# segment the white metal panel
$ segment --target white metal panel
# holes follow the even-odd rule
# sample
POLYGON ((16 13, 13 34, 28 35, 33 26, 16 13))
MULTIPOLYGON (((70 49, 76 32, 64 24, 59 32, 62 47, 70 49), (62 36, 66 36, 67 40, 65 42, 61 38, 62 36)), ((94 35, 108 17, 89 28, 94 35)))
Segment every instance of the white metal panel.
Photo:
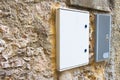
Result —
POLYGON ((57 20, 56 30, 57 46, 57 67, 59 71, 64 71, 62 70, 70 69, 76 67, 82 66, 83 65, 88 64, 89 60, 89 13, 85 11, 82 11, 70 9, 63 9, 61 8, 57 10, 56 20, 57 20))

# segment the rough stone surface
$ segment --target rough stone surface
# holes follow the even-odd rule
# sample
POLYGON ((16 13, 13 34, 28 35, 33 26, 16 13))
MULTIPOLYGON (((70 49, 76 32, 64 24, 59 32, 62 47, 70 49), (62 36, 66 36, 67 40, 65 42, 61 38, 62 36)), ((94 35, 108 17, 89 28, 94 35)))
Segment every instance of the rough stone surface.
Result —
MULTIPOLYGON (((95 31, 95 18, 94 13, 106 13, 104 11, 110 11, 109 10, 109 8, 107 0, 102 1, 98 0, 94 0, 86 2, 82 0, 0 0, 0 80, 115 80, 114 73, 115 70, 117 73, 117 80, 119 80, 119 63, 118 64, 119 59, 120 58, 116 57, 116 66, 114 61, 115 57, 114 53, 119 54, 119 44, 118 44, 120 40, 119 37, 119 17, 120 15, 116 15, 115 21, 116 19, 117 21, 113 25, 113 36, 112 34, 113 39, 112 42, 113 46, 111 50, 111 59, 105 62, 95 63, 94 60, 94 45, 95 39, 94 35, 95 31), (69 7, 69 5, 65 2, 67 1, 71 2, 72 5, 77 5, 79 6, 74 6, 74 8, 79 9, 87 9, 85 8, 82 7, 88 7, 98 9, 103 11, 89 10, 88 8, 87 10, 90 12, 90 38, 89 36, 90 42, 90 53, 89 57, 90 61, 89 65, 82 67, 80 67, 61 72, 57 72, 56 69, 56 52, 55 35, 56 37, 55 28, 55 16, 56 18, 55 12, 57 8, 62 7, 69 7), (116 68, 116 70, 113 69, 116 68)), ((116 14, 120 12, 116 10, 119 9, 119 4, 116 0, 116 5, 115 10, 116 14)))
POLYGON ((109 4, 108 0, 70 0, 70 5, 82 6, 83 7, 94 9, 106 11, 110 11, 109 4))
POLYGON ((114 20, 113 25, 112 29, 113 27, 112 32, 112 39, 113 51, 112 49, 114 56, 115 54, 115 68, 116 78, 115 76, 116 80, 119 80, 120 78, 120 36, 119 38, 120 34, 120 1, 119 0, 115 0, 114 3, 114 13, 113 11, 114 15, 114 20))
POLYGON ((51 47, 50 38, 49 40, 50 30, 50 25, 49 21, 51 17, 52 9, 53 2, 51 1, 31 0, 0 0, 0 80, 51 80, 55 80, 54 72, 52 70, 52 65, 50 56, 52 52, 51 47))

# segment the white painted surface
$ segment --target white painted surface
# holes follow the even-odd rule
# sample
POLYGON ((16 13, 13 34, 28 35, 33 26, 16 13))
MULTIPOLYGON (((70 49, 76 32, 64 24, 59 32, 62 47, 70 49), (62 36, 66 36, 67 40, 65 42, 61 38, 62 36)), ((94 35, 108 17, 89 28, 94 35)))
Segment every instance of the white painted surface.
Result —
POLYGON ((56 17, 57 21, 56 32, 57 33, 56 38, 57 36, 57 62, 58 70, 61 71, 68 69, 75 68, 73 67, 78 67, 83 65, 88 64, 89 60, 89 13, 84 11, 75 10, 69 9, 59 9, 58 8, 56 17), (85 25, 87 25, 87 28, 85 28, 85 25), (85 49, 87 49, 86 53, 85 50, 85 49))

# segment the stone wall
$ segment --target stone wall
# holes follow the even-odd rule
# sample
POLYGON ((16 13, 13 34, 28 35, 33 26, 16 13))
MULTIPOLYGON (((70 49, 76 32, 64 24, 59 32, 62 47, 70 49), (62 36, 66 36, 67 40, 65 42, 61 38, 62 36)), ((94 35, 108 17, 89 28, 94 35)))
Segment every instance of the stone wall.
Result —
MULTIPOLYGON (((110 13, 110 14, 114 13, 113 9, 113 4, 111 4, 111 1, 104 0, 100 1, 100 0, 96 1, 94 0, 88 5, 90 6, 85 6, 86 2, 83 0, 34 0, 0 0, 0 80, 115 80, 114 67, 114 58, 115 58, 113 54, 116 53, 115 50, 119 50, 114 47, 120 48, 119 47, 119 46, 115 41, 116 39, 119 43, 119 38, 114 37, 119 36, 119 28, 114 28, 113 31, 114 34, 111 36, 115 39, 112 40, 113 47, 111 47, 111 58, 107 61, 96 63, 95 64, 94 57, 94 44, 95 24, 94 26, 95 18, 95 13, 110 13), (90 54, 89 59, 90 57, 90 61, 89 65, 61 72, 57 72, 56 67, 56 46, 55 41, 56 37, 55 28, 55 19, 56 15, 55 13, 57 8, 59 8, 60 7, 66 7, 75 9, 86 10, 90 12, 90 54), (85 3, 82 6, 81 3, 85 3), (118 33, 114 31, 118 30, 118 33), (97 8, 95 6, 99 5, 97 8)), ((117 12, 117 6, 115 7, 116 11, 114 12, 117 12)), ((115 68, 119 68, 117 64, 115 68)), ((115 26, 116 22, 112 25, 115 26)), ((119 20, 116 17, 115 20, 119 20)), ((119 3, 115 3, 118 4, 119 6, 119 3)))
POLYGON ((113 23, 112 36, 112 51, 114 52, 115 60, 115 70, 116 76, 116 80, 119 80, 120 78, 120 1, 119 0, 115 0, 114 3, 114 13, 113 11, 114 15, 113 23))

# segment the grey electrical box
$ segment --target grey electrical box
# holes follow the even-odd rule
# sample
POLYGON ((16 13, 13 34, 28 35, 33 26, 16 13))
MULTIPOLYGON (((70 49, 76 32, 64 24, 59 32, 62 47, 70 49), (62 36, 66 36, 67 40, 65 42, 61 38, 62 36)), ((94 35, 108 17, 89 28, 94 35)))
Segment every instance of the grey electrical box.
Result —
POLYGON ((95 58, 96 62, 103 61, 109 58, 110 50, 110 40, 111 26, 111 15, 109 14, 96 14, 96 40, 95 45, 96 43, 95 50, 96 55, 95 58))

